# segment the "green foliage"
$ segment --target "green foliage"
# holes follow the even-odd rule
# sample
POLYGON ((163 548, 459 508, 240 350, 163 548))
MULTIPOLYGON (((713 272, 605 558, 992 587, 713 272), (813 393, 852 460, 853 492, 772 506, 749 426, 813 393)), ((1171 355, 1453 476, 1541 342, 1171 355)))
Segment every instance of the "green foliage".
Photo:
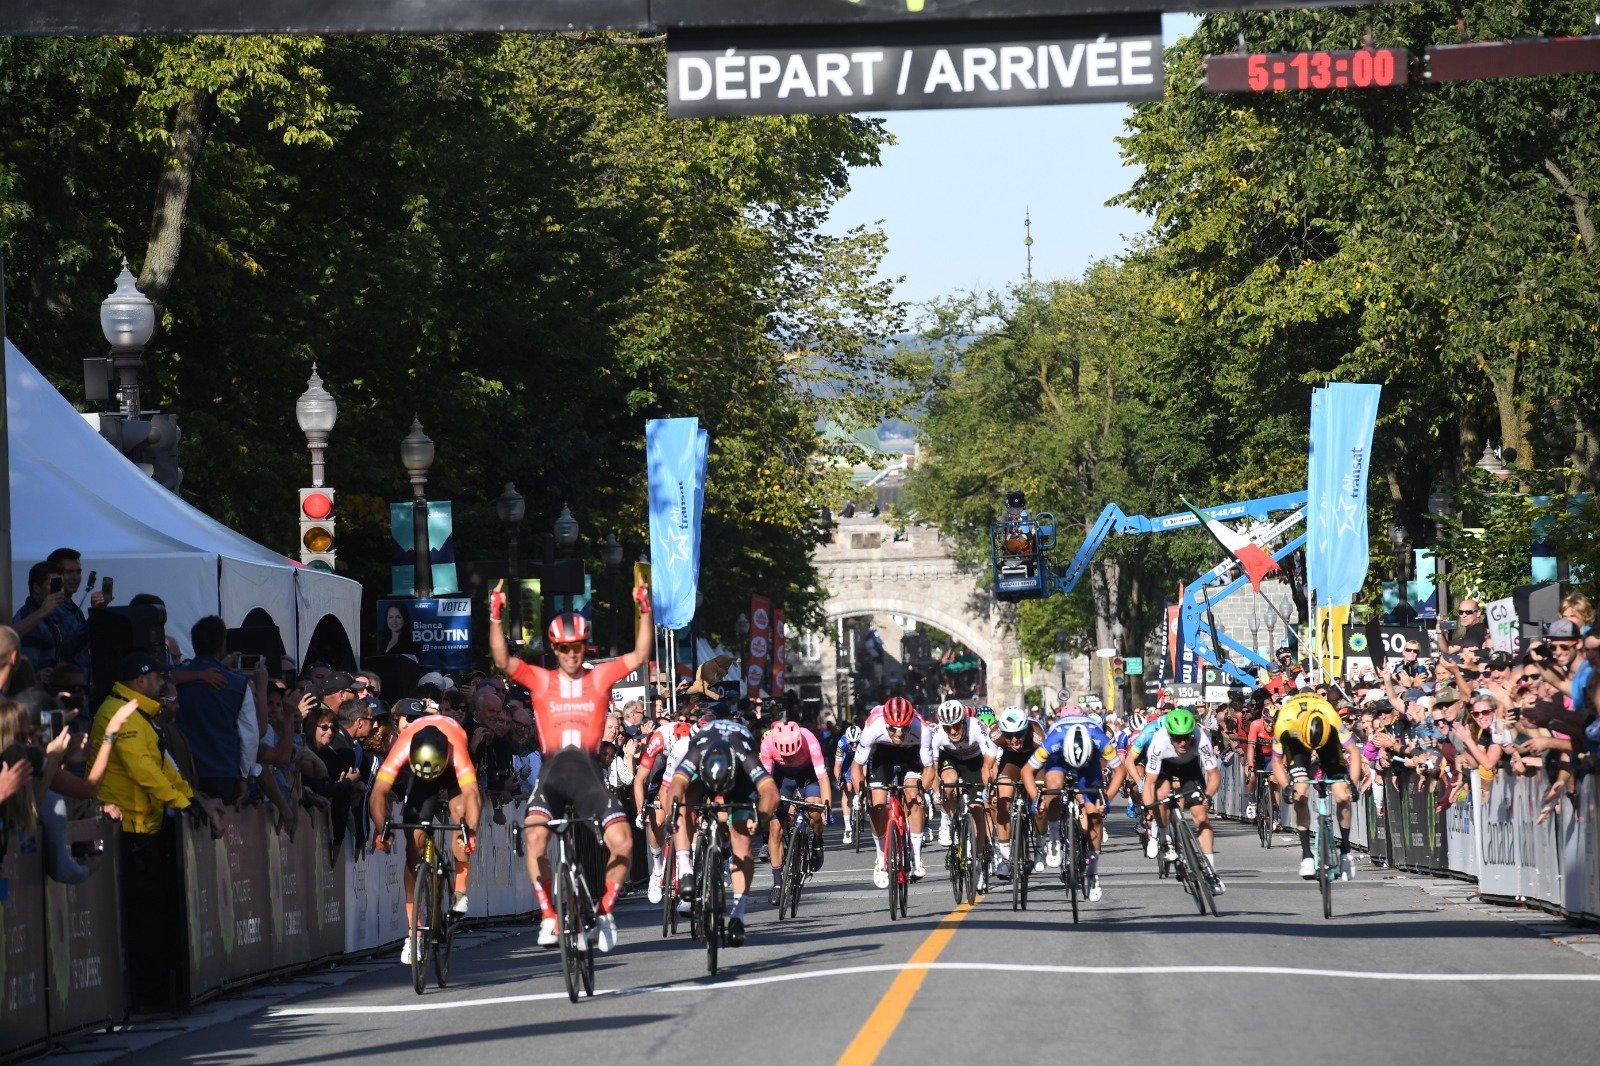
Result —
POLYGON ((702 632, 726 633, 752 591, 771 594, 797 622, 813 620, 820 597, 810 559, 812 509, 838 490, 818 421, 872 422, 897 404, 886 341, 901 316, 875 271, 883 240, 875 231, 826 236, 819 227, 854 166, 872 165, 886 136, 878 122, 849 116, 692 122, 667 119, 661 50, 569 38, 509 36, 0 41, 0 73, 10 106, 0 118, 0 237, 13 283, 10 331, 24 351, 72 396, 81 357, 101 350, 96 309, 123 251, 138 265, 171 111, 191 92, 211 93, 218 115, 197 168, 181 259, 147 363, 148 400, 180 414, 185 496, 216 517, 280 551, 295 549, 295 488, 306 480, 305 448, 292 409, 314 361, 341 407, 329 452, 329 482, 339 490, 341 569, 384 592, 390 553, 386 502, 406 494, 397 448, 415 414, 439 446, 428 495, 453 500, 462 557, 502 558, 507 540, 492 503, 510 479, 528 499, 527 558, 565 501, 596 544, 614 529, 633 554, 646 540, 642 431, 649 417, 696 414, 713 438, 704 526, 702 632), (866 383, 835 398, 826 383, 846 373, 866 383))
POLYGON ((1592 492, 1570 492, 1571 470, 1534 470, 1502 479, 1474 468, 1457 493, 1453 511, 1443 519, 1445 534, 1443 551, 1449 563, 1452 584, 1459 593, 1491 599, 1509 596, 1515 587, 1531 582, 1530 557, 1536 539, 1547 553, 1567 560, 1574 586, 1594 598, 1600 589, 1600 505, 1592 492))

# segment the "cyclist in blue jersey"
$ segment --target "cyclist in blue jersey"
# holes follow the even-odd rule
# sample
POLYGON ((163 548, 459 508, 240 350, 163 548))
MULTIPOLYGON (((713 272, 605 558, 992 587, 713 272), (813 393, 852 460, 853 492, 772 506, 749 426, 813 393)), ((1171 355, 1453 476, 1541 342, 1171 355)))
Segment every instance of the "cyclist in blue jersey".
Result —
POLYGON ((861 737, 861 728, 851 724, 845 729, 838 742, 833 770, 835 778, 839 783, 840 810, 843 827, 843 844, 853 844, 853 824, 852 813, 861 800, 848 769, 861 737))
MULTIPOLYGON (((1103 897, 1098 877, 1099 850, 1103 839, 1105 767, 1120 768, 1121 762, 1114 745, 1101 726, 1085 713, 1071 713, 1057 722, 1022 770, 1022 780, 1031 802, 1039 799, 1038 771, 1044 770, 1045 788, 1057 789, 1070 786, 1081 792, 1080 821, 1088 847, 1086 862, 1090 902, 1097 902, 1103 897)), ((1059 834, 1053 830, 1047 833, 1048 845, 1047 866, 1058 869, 1062 864, 1059 834)), ((1060 797, 1051 796, 1045 806, 1047 824, 1058 828, 1062 815, 1060 797)))

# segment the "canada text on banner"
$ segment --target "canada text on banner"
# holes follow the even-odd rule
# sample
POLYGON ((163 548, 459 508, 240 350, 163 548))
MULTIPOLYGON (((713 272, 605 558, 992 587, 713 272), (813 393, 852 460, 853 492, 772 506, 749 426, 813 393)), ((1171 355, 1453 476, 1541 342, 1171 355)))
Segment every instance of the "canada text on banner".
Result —
POLYGON ((668 113, 681 117, 931 109, 1160 99, 1163 86, 1163 56, 1159 22, 1148 17, 1111 25, 1062 24, 929 27, 873 26, 760 40, 743 34, 670 34, 668 42, 668 113))

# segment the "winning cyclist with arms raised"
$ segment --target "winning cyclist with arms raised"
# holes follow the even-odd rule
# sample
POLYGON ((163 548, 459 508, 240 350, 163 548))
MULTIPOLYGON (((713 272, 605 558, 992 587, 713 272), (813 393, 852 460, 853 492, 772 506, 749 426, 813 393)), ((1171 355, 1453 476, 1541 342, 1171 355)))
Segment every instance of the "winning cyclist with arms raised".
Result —
POLYGON ((545 637, 559 664, 553 671, 512 658, 500 622, 506 597, 498 583, 490 598, 490 650, 495 667, 529 691, 543 757, 542 771, 529 801, 525 823, 528 867, 541 913, 540 946, 557 944, 556 917, 550 896, 551 874, 547 849, 549 820, 569 815, 600 820, 610 857, 606 872, 606 888, 596 907, 596 947, 604 953, 614 948, 617 936, 612 907, 629 872, 633 840, 624 810, 604 785, 597 755, 606 724, 612 686, 651 659, 654 633, 648 587, 636 586, 633 594, 640 611, 635 646, 625 655, 586 670, 584 662, 589 633, 588 620, 578 613, 561 614, 550 623, 545 637))

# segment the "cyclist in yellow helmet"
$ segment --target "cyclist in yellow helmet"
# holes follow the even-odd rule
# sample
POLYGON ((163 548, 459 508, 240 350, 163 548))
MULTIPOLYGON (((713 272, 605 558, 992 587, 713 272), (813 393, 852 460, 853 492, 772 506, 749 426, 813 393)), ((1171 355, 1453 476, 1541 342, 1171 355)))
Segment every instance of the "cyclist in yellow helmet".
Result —
POLYGON ((1361 765, 1352 736, 1328 701, 1315 693, 1300 693, 1286 699, 1274 724, 1273 777, 1281 789, 1292 787, 1292 798, 1302 854, 1299 874, 1308 880, 1316 875, 1316 863, 1312 855, 1308 793, 1314 761, 1335 798, 1340 835, 1339 846, 1340 878, 1353 881, 1354 871, 1350 848, 1352 782, 1359 783, 1361 765))

